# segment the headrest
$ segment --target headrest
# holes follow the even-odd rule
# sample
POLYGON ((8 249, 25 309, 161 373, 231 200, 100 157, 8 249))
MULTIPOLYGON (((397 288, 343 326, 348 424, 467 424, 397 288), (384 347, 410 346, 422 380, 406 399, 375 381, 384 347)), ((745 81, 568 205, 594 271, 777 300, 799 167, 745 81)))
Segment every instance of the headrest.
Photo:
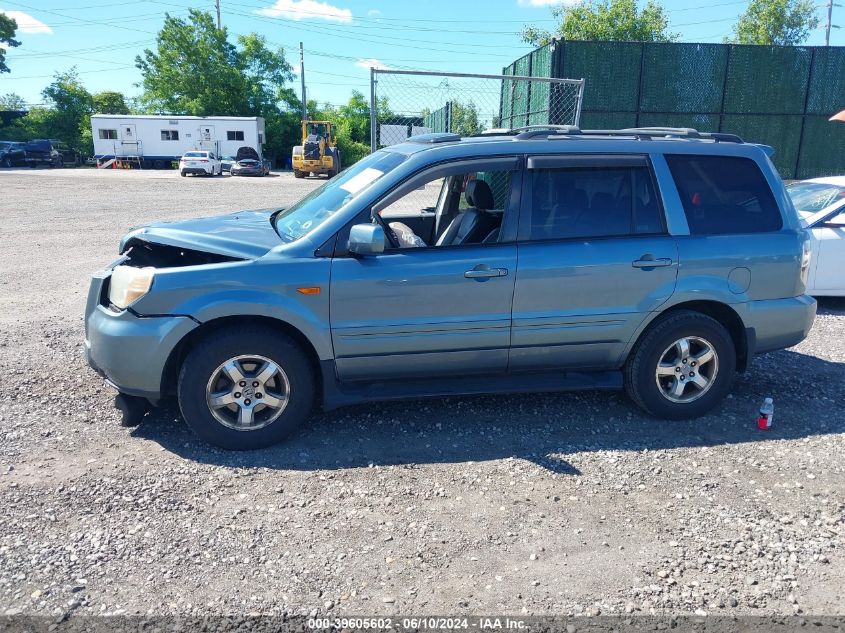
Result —
POLYGON ((465 197, 468 204, 478 209, 485 210, 493 209, 494 203, 492 191, 487 182, 480 180, 473 180, 468 183, 466 188, 465 197))

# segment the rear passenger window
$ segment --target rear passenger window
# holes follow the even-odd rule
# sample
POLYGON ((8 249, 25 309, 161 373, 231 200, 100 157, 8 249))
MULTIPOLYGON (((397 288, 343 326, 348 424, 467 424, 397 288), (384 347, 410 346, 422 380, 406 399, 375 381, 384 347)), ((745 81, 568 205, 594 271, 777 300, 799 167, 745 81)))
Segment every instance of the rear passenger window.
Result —
POLYGON ((648 167, 591 168, 547 169, 534 170, 532 211, 530 239, 535 240, 603 237, 663 233, 662 212, 648 167))
POLYGON ((776 231, 782 228, 782 217, 769 185, 754 160, 740 157, 681 155, 665 155, 666 159, 680 195, 691 234, 696 235, 705 235, 758 233, 776 231))

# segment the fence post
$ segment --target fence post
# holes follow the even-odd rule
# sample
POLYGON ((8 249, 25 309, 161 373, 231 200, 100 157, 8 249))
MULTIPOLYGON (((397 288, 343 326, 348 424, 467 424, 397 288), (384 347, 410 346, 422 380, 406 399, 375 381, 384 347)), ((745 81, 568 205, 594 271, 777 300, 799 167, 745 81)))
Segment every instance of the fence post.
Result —
POLYGON ((809 103, 811 85, 815 68, 816 60, 817 47, 813 47, 812 50, 809 70, 801 119, 801 126, 799 135, 799 139, 793 175, 794 178, 799 178, 799 170, 802 151, 804 132, 807 119, 807 110, 809 103))
POLYGON ((731 55, 733 49, 733 45, 727 45, 727 49, 725 67, 720 105, 718 131, 720 132, 724 131, 724 124, 723 126, 725 112, 724 112, 726 100, 726 94, 730 69, 731 55))
POLYGON ((642 109, 643 76, 644 61, 646 49, 646 44, 644 41, 641 45, 641 54, 638 78, 638 91, 635 118, 635 127, 640 127, 640 120, 642 109))
POLYGON ((584 96, 585 84, 585 79, 581 78, 578 92, 576 109, 574 125, 580 128, 581 124, 581 119, 584 96))
POLYGON ((371 152, 374 152, 378 149, 377 144, 377 114, 376 77, 376 69, 371 66, 370 89, 370 132, 371 152))

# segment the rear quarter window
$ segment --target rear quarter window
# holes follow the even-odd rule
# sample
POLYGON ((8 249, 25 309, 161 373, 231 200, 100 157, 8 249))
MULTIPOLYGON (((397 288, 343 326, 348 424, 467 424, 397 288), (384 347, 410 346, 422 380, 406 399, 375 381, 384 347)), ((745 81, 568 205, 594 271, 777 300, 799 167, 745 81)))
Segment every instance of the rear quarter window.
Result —
POLYGON ((691 235, 743 234, 773 232, 781 229, 783 225, 780 210, 764 176, 756 162, 748 158, 724 156, 666 155, 666 159, 682 202, 691 235))

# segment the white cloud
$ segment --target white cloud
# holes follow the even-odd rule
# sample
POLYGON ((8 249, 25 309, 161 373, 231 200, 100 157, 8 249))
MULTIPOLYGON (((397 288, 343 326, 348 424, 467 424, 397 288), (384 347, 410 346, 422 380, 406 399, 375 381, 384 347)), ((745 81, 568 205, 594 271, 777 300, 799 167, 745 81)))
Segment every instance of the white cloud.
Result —
POLYGON ((583 0, 517 0, 517 5, 524 7, 540 7, 563 4, 570 5, 580 4, 583 0))
POLYGON ((352 22, 352 13, 350 9, 342 8, 317 0, 275 0, 274 4, 270 7, 257 10, 256 13, 272 17, 282 17, 297 21, 313 19, 347 23, 352 22))
POLYGON ((374 58, 367 58, 363 59, 360 59, 356 61, 355 65, 362 68, 369 70, 371 68, 376 68, 382 70, 390 70, 390 67, 385 64, 379 60, 374 58))
POLYGON ((52 29, 46 24, 26 13, 14 10, 6 10, 0 9, 0 13, 2 13, 16 21, 18 26, 17 33, 36 34, 53 34, 52 29))

